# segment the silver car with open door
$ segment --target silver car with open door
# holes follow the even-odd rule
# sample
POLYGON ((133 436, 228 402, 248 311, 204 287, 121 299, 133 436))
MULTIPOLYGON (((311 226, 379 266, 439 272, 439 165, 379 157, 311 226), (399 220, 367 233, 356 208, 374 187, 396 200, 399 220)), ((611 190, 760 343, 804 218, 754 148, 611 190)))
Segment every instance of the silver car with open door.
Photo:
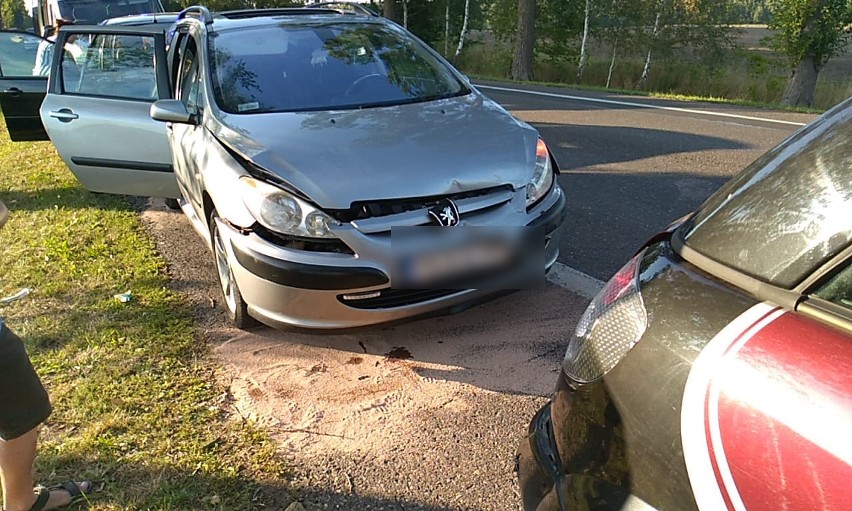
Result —
MULTIPOLYGON (((555 264, 559 253, 559 228, 565 218, 565 197, 557 181, 558 166, 537 131, 476 90, 462 74, 406 29, 363 8, 352 11, 316 6, 212 13, 197 6, 180 13, 167 54, 162 31, 125 27, 62 27, 57 44, 66 45, 76 36, 92 42, 81 57, 57 51, 40 115, 45 131, 68 166, 87 188, 100 192, 178 198, 182 209, 212 251, 226 312, 236 327, 249 327, 256 319, 270 325, 330 329, 366 326, 462 307, 533 280, 544 283, 544 272, 555 264)), ((35 127, 32 102, 25 113, 35 127)))

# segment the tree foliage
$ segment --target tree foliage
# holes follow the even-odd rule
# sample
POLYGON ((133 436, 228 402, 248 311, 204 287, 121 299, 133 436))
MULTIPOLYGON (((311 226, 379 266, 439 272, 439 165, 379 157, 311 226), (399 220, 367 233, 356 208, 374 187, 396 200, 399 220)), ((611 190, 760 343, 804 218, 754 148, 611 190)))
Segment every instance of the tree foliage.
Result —
POLYGON ((795 68, 799 62, 808 57, 813 58, 818 70, 834 56, 840 54, 844 49, 852 32, 852 0, 770 0, 772 17, 768 27, 775 32, 771 40, 774 49, 787 57, 791 68, 795 68))
POLYGON ((16 28, 23 29, 25 24, 24 20, 25 16, 25 8, 23 0, 0 0, 0 19, 2 19, 2 24, 3 28, 16 28))

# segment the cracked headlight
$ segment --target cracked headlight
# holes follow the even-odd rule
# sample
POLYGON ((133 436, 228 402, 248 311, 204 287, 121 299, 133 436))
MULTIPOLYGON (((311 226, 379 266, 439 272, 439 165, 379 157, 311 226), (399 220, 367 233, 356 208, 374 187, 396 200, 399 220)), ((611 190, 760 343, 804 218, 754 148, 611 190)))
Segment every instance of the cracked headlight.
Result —
POLYGON ((554 175, 552 164, 548 149, 546 145, 542 139, 538 139, 536 150, 536 158, 535 169, 532 181, 527 185, 526 198, 526 204, 528 208, 536 203, 547 194, 553 185, 554 175))
POLYGON ((338 225, 337 221, 307 202, 282 189, 262 181, 249 177, 242 177, 240 181, 242 198, 246 206, 254 218, 263 226, 275 232, 286 235, 314 238, 336 238, 329 228, 330 225, 338 225))

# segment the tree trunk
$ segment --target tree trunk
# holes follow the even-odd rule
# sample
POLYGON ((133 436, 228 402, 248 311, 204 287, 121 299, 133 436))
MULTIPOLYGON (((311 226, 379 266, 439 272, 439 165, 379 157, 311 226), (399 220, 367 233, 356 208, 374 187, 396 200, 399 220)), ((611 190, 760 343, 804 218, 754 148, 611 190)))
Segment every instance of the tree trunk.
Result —
POLYGON ((460 34, 459 43, 455 53, 455 57, 458 58, 463 49, 466 35, 467 35, 469 18, 470 0, 465 0, 463 24, 460 34))
POLYGON ((449 38, 450 16, 450 0, 446 0, 445 19, 444 56, 447 57, 449 56, 449 38))
POLYGON ((535 27, 536 5, 535 0, 518 0, 518 28, 515 43, 515 47, 511 71, 511 77, 515 80, 531 80, 533 77, 533 73, 535 38, 535 27))
POLYGON ((637 83, 637 88, 642 89, 647 85, 652 61, 652 51, 655 40, 659 30, 659 24, 663 6, 662 0, 659 4, 655 20, 652 36, 651 48, 649 48, 643 71, 638 84, 637 83))
POLYGON ((813 106, 814 93, 819 71, 816 61, 812 56, 805 56, 792 71, 782 98, 782 103, 786 105, 797 106, 805 106, 809 107, 813 106))
POLYGON ((578 67, 577 78, 578 83, 582 82, 588 57, 587 54, 587 46, 586 48, 589 33, 590 15, 590 6, 591 0, 586 0, 585 4, 584 25, 580 53, 580 58, 578 67))
POLYGON ((408 0, 403 0, 403 24, 404 28, 408 29, 408 0))
POLYGON ((612 56, 607 79, 606 84, 607 90, 610 86, 616 59, 616 54, 618 42, 618 37, 617 34, 613 43, 612 52, 612 56))
POLYGON ((398 9, 397 0, 383 0, 383 13, 384 17, 394 21, 399 22, 399 13, 398 9))

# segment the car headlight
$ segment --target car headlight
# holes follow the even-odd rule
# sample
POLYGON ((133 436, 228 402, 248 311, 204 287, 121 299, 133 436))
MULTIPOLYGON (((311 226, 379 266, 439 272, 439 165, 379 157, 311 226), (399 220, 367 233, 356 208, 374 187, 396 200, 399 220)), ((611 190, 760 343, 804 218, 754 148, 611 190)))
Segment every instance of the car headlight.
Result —
POLYGON ((329 228, 330 225, 339 225, 337 221, 305 201, 282 189, 262 181, 249 177, 242 177, 240 181, 242 198, 246 206, 254 218, 263 226, 277 233, 294 236, 316 238, 336 238, 329 228))
POLYGON ((527 185, 526 202, 527 207, 529 207, 537 202, 546 195, 553 185, 554 174, 548 148, 542 139, 538 139, 536 149, 536 156, 535 169, 532 181, 527 185))

